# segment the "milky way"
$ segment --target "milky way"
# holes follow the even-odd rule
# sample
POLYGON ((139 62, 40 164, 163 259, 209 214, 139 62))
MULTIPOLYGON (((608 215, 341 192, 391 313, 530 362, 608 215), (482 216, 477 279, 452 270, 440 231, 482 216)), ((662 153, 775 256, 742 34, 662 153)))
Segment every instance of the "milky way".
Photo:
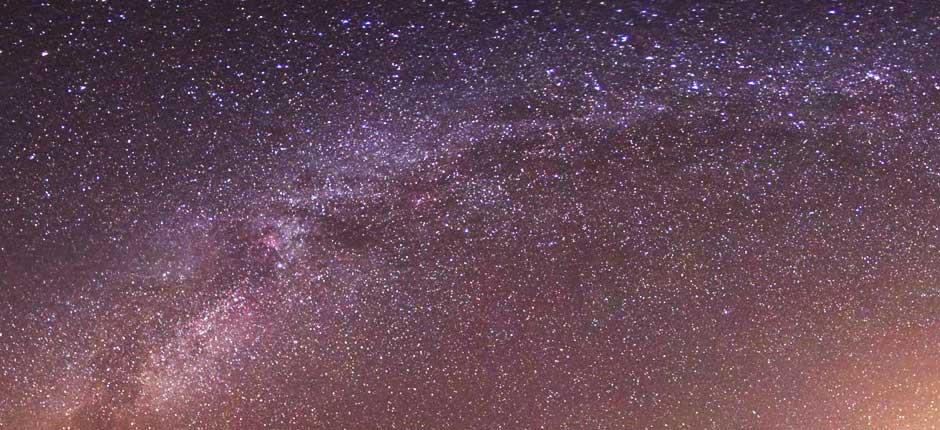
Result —
POLYGON ((939 429, 940 410, 940 9, 930 2, 571 2, 564 4, 533 2, 165 3, 7 4, 0 21, 0 429, 939 429))

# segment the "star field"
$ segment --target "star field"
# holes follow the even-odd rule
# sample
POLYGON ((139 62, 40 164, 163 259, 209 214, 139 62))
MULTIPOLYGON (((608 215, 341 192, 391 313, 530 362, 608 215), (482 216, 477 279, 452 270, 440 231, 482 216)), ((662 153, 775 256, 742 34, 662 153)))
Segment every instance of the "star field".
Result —
POLYGON ((940 8, 928 2, 652 1, 616 2, 183 2, 9 3, 0 19, 0 429, 939 429, 940 410, 940 8))

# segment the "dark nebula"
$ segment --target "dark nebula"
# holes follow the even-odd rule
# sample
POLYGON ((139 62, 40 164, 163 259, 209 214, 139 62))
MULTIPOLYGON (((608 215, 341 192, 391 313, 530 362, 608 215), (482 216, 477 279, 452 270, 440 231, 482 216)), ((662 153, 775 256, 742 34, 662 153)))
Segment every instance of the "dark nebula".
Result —
POLYGON ((0 429, 717 429, 940 429, 940 3, 792 1, 479 2, 14 2, 0 11, 0 429))

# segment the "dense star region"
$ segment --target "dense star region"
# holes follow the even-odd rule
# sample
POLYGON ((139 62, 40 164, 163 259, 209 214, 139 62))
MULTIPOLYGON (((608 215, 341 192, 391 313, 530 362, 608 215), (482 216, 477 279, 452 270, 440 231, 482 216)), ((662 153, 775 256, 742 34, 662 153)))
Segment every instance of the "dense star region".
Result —
POLYGON ((933 2, 730 1, 480 2, 8 2, 0 16, 0 429, 889 429, 940 429, 940 5, 933 2))

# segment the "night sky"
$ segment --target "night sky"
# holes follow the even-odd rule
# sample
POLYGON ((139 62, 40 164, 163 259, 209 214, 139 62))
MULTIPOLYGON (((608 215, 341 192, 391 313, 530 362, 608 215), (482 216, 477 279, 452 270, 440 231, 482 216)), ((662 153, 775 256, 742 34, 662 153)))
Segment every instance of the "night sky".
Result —
POLYGON ((845 429, 928 430, 940 428, 940 5, 933 2, 481 2, 245 2, 175 4, 164 2, 8 3, 0 19, 0 429, 547 429, 845 429))

